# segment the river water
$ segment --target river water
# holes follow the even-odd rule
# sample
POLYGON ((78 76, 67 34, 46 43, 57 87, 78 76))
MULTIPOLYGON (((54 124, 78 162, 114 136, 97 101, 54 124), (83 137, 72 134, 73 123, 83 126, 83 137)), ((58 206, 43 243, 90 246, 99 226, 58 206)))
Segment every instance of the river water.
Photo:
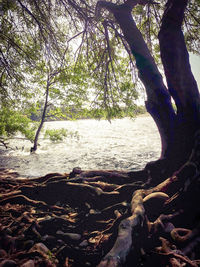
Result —
POLYGON ((65 128, 73 132, 78 132, 78 137, 72 137, 68 136, 64 141, 57 143, 53 143, 48 140, 40 139, 38 151, 34 154, 30 154, 30 147, 33 145, 28 141, 20 139, 15 139, 11 140, 10 145, 16 150, 1 151, 0 162, 1 167, 6 167, 14 169, 22 176, 26 176, 30 177, 44 175, 51 172, 69 173, 75 167, 79 167, 84 170, 97 169, 136 170, 142 169, 148 161, 159 159, 160 153, 160 138, 155 124, 150 116, 139 116, 134 119, 125 118, 123 119, 114 119, 111 123, 105 120, 89 120, 67 121, 45 122, 45 128, 54 129, 65 128))

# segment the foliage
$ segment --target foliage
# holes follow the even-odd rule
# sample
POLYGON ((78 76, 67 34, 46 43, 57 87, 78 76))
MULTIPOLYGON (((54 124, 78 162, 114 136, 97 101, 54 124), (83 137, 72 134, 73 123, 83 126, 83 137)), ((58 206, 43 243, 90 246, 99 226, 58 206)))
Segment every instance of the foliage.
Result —
POLYGON ((62 128, 60 129, 47 129, 45 132, 44 138, 45 136, 45 138, 49 138, 52 142, 58 142, 63 141, 63 139, 67 137, 76 138, 78 139, 79 137, 78 132, 67 131, 69 130, 62 128))
POLYGON ((110 109, 109 112, 104 108, 94 108, 85 111, 85 118, 90 118, 103 119, 118 118, 122 118, 127 117, 134 118, 136 115, 143 114, 147 111, 146 110, 144 106, 130 105, 132 106, 126 107, 121 107, 117 106, 110 109), (109 114, 109 118, 108 116, 109 114))
POLYGON ((45 131, 45 136, 43 137, 47 138, 51 139, 50 140, 54 142, 58 142, 63 140, 63 138, 67 136, 67 130, 63 128, 61 129, 49 129, 45 131))
MULTIPOLYGON (((138 97, 140 85, 133 56, 121 31, 114 18, 110 12, 104 11, 102 20, 95 17, 95 8, 97 1, 86 0, 62 1, 43 0, 38 6, 38 1, 24 0, 13 1, 5 0, 0 2, 0 10, 1 14, 0 21, 1 26, 0 37, 0 104, 5 104, 9 99, 23 113, 28 107, 32 106, 32 112, 39 121, 44 105, 44 98, 49 75, 49 92, 47 106, 46 120, 59 119, 75 119, 88 116, 103 117, 110 119, 114 117, 133 116, 136 110, 135 101, 138 97)), ((157 39, 158 32, 161 24, 161 20, 164 9, 164 2, 155 3, 150 1, 146 6, 138 5, 132 12, 137 25, 144 37, 157 63, 160 63, 160 51, 157 39)), ((184 32, 186 41, 189 50, 199 54, 200 40, 200 23, 198 15, 200 11, 200 2, 191 0, 188 5, 185 16, 184 32)), ((124 2, 121 0, 117 0, 118 5, 124 2)))
POLYGON ((93 13, 94 5, 89 8, 90 3, 88 1, 87 9, 81 9, 78 12, 78 4, 82 8, 82 4, 74 2, 74 5, 59 1, 56 4, 52 1, 42 1, 39 8, 36 1, 16 1, 11 4, 9 0, 1 3, 2 14, 1 21, 2 29, 1 34, 0 55, 2 64, 1 87, 0 91, 1 95, 1 102, 5 101, 10 98, 17 103, 22 102, 26 106, 26 101, 37 104, 40 98, 40 110, 44 106, 41 102, 44 92, 47 74, 59 70, 59 72, 54 79, 50 90, 48 107, 54 106, 50 113, 46 115, 48 119, 54 116, 58 118, 63 116, 61 110, 58 111, 60 105, 65 106, 65 114, 68 113, 66 118, 76 118, 81 115, 76 112, 75 116, 70 112, 74 109, 81 112, 84 110, 82 105, 87 105, 91 102, 94 109, 98 108, 103 109, 105 108, 107 113, 106 117, 111 118, 113 115, 113 110, 118 111, 120 105, 126 102, 129 106, 133 104, 133 101, 137 96, 127 64, 121 55, 120 48, 115 49, 116 43, 115 38, 112 38, 111 42, 105 38, 104 32, 106 31, 107 26, 102 30, 102 26, 94 27, 95 20, 94 18, 87 24, 91 26, 91 31, 87 27, 84 20, 93 13), (107 49, 108 42, 113 51, 111 54, 107 49), (126 81, 120 81, 122 74, 126 81), (119 57, 112 63, 119 52, 119 57), (123 91, 123 98, 121 101, 120 96, 123 91), (110 75, 105 76, 108 70, 110 75), (125 92, 127 87, 127 95, 125 92))
POLYGON ((19 111, 14 110, 7 107, 3 106, 0 111, 0 138, 3 140, 7 140, 18 132, 25 136, 25 137, 31 141, 33 141, 34 136, 34 132, 35 126, 29 118, 25 115, 19 111))

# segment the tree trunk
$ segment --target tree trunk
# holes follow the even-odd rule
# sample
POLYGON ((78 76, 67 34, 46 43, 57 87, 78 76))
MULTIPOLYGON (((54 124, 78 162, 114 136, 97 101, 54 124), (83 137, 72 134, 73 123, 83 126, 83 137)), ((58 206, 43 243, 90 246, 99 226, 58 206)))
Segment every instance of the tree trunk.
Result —
POLYGON ((43 109, 42 116, 39 126, 36 132, 36 134, 34 140, 34 144, 32 148, 31 146, 30 152, 35 152, 37 149, 38 145, 38 141, 39 135, 42 129, 43 125, 45 121, 47 108, 48 106, 49 89, 50 87, 49 75, 48 74, 46 89, 46 94, 45 101, 43 109))
MULTIPOLYGON (((153 118, 158 128, 160 134, 162 146, 161 156, 161 160, 153 164, 149 164, 145 167, 158 176, 156 164, 158 163, 162 163, 163 173, 164 177, 170 175, 187 160, 191 152, 194 142, 194 133, 198 130, 199 124, 199 94, 196 83, 192 74, 189 62, 189 58, 181 28, 185 7, 187 1, 175 0, 169 0, 163 18, 161 30, 159 35, 161 46, 161 55, 169 88, 168 91, 163 82, 162 77, 150 52, 145 42, 132 17, 131 10, 139 2, 129 1, 122 5, 118 5, 102 1, 98 3, 99 7, 104 7, 113 13, 136 60, 136 64, 139 72, 139 76, 145 87, 147 95, 146 107, 148 111, 153 118), (174 110, 171 103, 171 96, 173 97, 177 106, 177 114, 174 110)), ((160 170, 161 165, 157 166, 160 170)))
POLYGON ((174 138, 175 142, 175 146, 171 149, 176 157, 180 159, 180 164, 187 160, 190 154, 194 144, 194 134, 199 129, 200 121, 199 111, 200 105, 200 98, 197 84, 191 71, 189 60, 189 56, 184 39, 184 36, 181 28, 184 16, 184 13, 188 0, 169 0, 166 5, 166 8, 163 16, 161 30, 160 28, 159 37, 161 56, 169 91, 175 102, 177 108, 176 125, 176 129, 174 138))
POLYGON ((36 151, 38 146, 38 141, 39 135, 43 126, 43 125, 45 121, 44 109, 43 111, 42 118, 40 122, 40 124, 36 132, 34 140, 34 144, 33 147, 31 147, 30 151, 31 153, 36 151))

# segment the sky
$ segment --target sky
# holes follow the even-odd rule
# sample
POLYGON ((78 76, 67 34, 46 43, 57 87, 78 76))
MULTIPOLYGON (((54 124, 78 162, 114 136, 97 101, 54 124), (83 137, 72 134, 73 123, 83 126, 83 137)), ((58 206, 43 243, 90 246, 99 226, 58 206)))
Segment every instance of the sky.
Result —
POLYGON ((194 54, 190 53, 190 62, 193 74, 197 82, 199 90, 200 90, 200 56, 198 56, 194 54))

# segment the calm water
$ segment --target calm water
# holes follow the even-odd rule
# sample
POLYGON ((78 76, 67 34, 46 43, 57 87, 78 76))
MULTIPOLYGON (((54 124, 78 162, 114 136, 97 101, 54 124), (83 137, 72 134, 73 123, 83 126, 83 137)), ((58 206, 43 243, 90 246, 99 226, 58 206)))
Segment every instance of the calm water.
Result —
POLYGON ((12 151, 3 152, 0 158, 2 167, 8 167, 14 169, 24 176, 39 176, 51 172, 69 172, 75 167, 80 167, 85 170, 94 169, 107 169, 130 170, 136 170, 143 168, 147 162, 159 158, 160 154, 160 140, 155 124, 150 116, 140 116, 133 120, 127 118, 114 120, 110 123, 104 120, 55 121, 45 123, 45 128, 65 128, 72 132, 78 131, 79 138, 75 137, 68 137, 62 142, 54 144, 48 140, 40 139, 39 142, 40 146, 36 154, 29 155, 31 143, 27 141, 18 139, 13 139, 10 145, 16 149, 12 151))

